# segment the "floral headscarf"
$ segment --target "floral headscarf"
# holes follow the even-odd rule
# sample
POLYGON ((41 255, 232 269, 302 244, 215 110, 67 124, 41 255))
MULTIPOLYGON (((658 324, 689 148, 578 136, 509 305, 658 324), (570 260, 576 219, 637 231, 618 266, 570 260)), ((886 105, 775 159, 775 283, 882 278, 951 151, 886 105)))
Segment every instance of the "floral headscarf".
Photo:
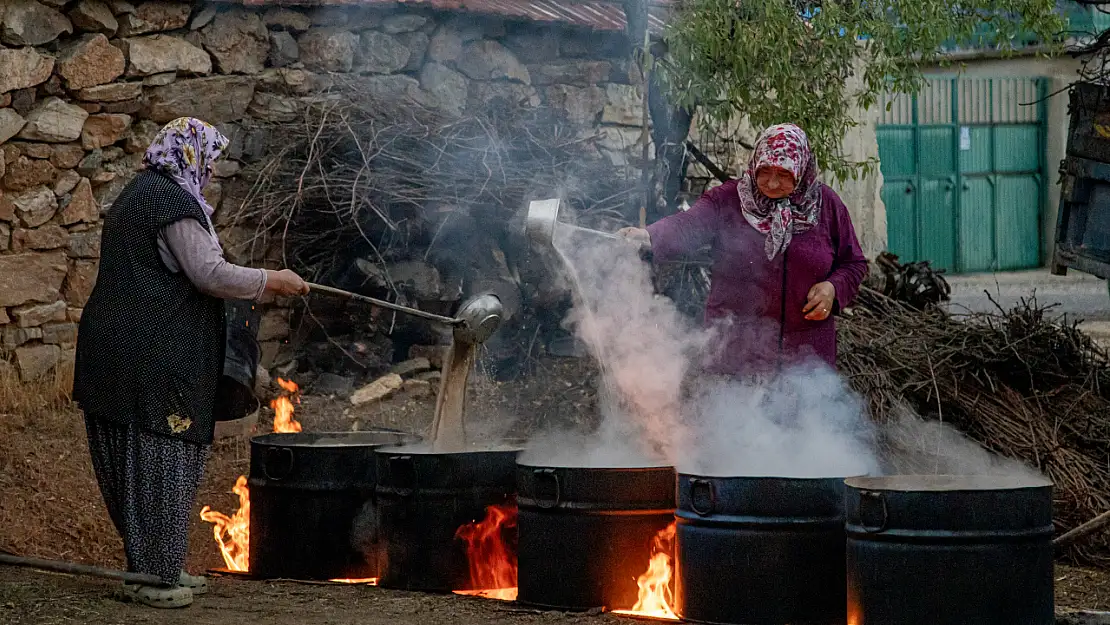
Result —
POLYGON ((821 202, 821 188, 817 181, 818 167, 804 131, 794 124, 782 124, 769 127, 759 136, 747 169, 739 181, 738 192, 743 214, 750 225, 758 231, 766 235, 765 248, 768 259, 772 259, 789 245, 793 235, 810 230, 818 224, 821 202), (776 200, 765 196, 756 185, 757 171, 768 166, 779 167, 794 174, 795 188, 790 196, 776 200))
POLYGON ((159 171, 173 179, 200 204, 206 215, 211 217, 214 211, 201 192, 212 177, 212 166, 229 144, 229 140, 213 126, 196 118, 181 117, 171 122, 162 128, 144 155, 143 164, 146 168, 159 171))

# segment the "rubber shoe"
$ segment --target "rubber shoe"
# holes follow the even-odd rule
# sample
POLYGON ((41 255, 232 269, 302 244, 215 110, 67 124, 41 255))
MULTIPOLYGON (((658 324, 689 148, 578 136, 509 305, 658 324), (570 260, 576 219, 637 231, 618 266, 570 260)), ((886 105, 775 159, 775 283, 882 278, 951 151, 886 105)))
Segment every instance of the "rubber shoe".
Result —
POLYGON ((150 607, 164 609, 184 608, 192 604, 194 599, 193 592, 188 588, 179 586, 168 588, 131 584, 124 584, 124 594, 132 601, 150 607))
POLYGON ((182 570, 178 583, 179 587, 187 588, 191 590, 194 596, 207 594, 208 590, 208 585, 207 578, 203 576, 193 576, 182 570))

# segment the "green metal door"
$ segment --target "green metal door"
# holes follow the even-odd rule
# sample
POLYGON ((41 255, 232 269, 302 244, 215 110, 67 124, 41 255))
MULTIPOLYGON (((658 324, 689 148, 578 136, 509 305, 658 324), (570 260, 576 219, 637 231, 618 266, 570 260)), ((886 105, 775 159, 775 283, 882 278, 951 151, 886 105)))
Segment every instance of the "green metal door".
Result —
POLYGON ((929 79, 924 89, 916 95, 890 95, 885 98, 877 133, 884 184, 882 195, 887 211, 888 249, 906 260, 930 260, 936 267, 962 273, 1033 268, 1041 265, 1041 217, 1045 199, 1045 80, 1040 78, 991 78, 947 77, 929 79))

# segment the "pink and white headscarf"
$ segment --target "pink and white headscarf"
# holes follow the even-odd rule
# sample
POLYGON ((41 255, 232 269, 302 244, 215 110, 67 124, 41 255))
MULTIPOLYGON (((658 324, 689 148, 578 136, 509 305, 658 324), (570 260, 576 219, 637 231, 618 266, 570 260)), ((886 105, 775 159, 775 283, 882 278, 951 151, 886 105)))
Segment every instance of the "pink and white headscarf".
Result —
POLYGON ((758 138, 749 164, 738 185, 738 192, 742 211, 749 224, 759 232, 766 235, 765 250, 769 261, 788 247, 794 234, 810 230, 818 224, 821 205, 821 185, 817 182, 818 166, 804 131, 794 124, 780 124, 765 129, 758 138), (756 185, 757 171, 768 166, 779 167, 794 174, 795 188, 790 196, 776 200, 765 196, 756 185))

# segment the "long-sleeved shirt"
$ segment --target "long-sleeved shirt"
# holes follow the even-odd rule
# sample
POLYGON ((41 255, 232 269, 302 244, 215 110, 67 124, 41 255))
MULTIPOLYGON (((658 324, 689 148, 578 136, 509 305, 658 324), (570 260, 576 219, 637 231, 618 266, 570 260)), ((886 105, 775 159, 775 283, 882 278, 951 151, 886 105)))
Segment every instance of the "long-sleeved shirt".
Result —
POLYGON ((770 372, 781 364, 793 364, 814 357, 836 367, 836 328, 833 314, 823 321, 807 321, 803 312, 811 287, 826 280, 836 288, 834 314, 853 301, 869 268, 858 241, 847 209, 832 188, 822 187, 822 206, 818 225, 809 231, 794 235, 787 250, 769 261, 765 255, 764 236, 748 224, 741 211, 735 180, 709 190, 687 211, 662 219, 647 228, 655 261, 666 261, 691 254, 710 245, 712 261, 710 292, 706 304, 705 322, 723 333, 705 365, 708 372, 730 375, 770 372))
POLYGON ((182 219, 163 227, 157 241, 160 258, 171 272, 184 273, 197 289, 208 295, 223 299, 259 300, 264 295, 267 279, 265 270, 243 267, 228 262, 224 257, 222 251, 210 232, 195 219, 182 219))

